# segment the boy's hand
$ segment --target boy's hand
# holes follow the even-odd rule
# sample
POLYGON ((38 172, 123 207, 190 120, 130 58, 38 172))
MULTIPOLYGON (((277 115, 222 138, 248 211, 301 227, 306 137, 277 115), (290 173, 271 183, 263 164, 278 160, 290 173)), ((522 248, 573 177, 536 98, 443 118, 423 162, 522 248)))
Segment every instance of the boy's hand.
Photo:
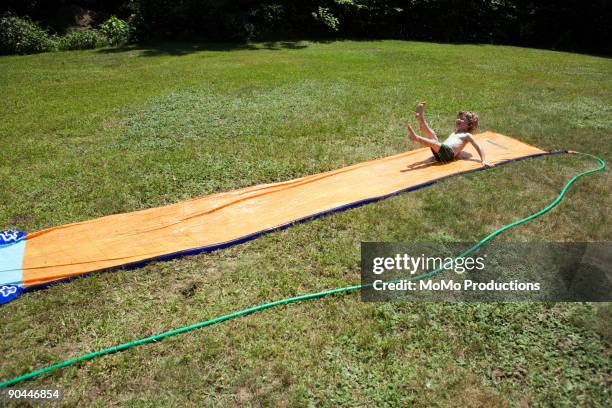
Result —
POLYGON ((422 117, 426 103, 425 101, 420 101, 415 110, 416 116, 418 117, 422 117))
POLYGON ((491 168, 492 167, 490 163, 486 161, 482 161, 482 163, 483 167, 487 168, 491 168))

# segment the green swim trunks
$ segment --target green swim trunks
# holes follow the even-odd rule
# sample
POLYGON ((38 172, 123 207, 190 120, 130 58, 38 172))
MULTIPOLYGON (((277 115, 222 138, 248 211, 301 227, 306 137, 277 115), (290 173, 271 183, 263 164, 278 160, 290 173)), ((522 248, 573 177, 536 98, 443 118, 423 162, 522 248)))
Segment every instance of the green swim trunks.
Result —
POLYGON ((437 153, 432 149, 431 149, 436 161, 443 163, 447 163, 452 161, 456 158, 455 157, 453 149, 448 146, 444 144, 441 144, 440 149, 437 153))

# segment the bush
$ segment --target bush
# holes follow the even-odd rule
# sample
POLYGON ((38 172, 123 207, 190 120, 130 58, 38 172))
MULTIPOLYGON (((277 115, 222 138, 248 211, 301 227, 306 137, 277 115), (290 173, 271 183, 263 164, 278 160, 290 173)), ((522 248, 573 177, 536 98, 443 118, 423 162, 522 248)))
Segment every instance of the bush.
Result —
POLYGON ((105 45, 108 43, 106 39, 102 34, 95 30, 87 30, 85 31, 73 31, 60 38, 58 42, 58 48, 61 50, 78 50, 91 49, 105 45))
POLYGON ((272 14, 280 12, 285 8, 275 4, 262 6, 265 10, 257 12, 256 4, 250 0, 134 0, 129 3, 132 14, 131 20, 135 27, 139 40, 151 40, 166 39, 182 40, 205 39, 211 41, 247 41, 253 38, 265 25, 260 26, 260 21, 269 21, 276 20, 272 14))
POLYGON ((333 15, 329 8, 319 6, 317 12, 313 12, 312 15, 315 20, 327 27, 333 31, 339 31, 339 19, 333 15))
POLYGON ((46 31, 28 18, 21 18, 10 14, 6 14, 0 18, 0 54, 28 54, 52 51, 57 48, 57 40, 46 31))
POLYGON ((112 16, 99 26, 99 30, 105 35, 111 45, 118 45, 127 43, 129 39, 131 30, 130 25, 125 21, 116 17, 117 16, 112 16))

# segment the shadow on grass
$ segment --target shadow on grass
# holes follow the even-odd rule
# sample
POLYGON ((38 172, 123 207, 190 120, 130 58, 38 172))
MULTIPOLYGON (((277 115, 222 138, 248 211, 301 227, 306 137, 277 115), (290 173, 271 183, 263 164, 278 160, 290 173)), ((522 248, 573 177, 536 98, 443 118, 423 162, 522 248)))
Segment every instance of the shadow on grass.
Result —
POLYGON ((182 56, 201 51, 214 51, 225 52, 223 51, 260 50, 274 51, 283 50, 300 50, 308 47, 305 41, 271 41, 259 43, 213 43, 205 42, 201 43, 187 42, 170 42, 155 44, 130 45, 113 48, 105 48, 98 51, 100 53, 112 54, 133 51, 137 51, 139 57, 172 56, 182 56))
POLYGON ((201 51, 241 51, 245 50, 260 51, 298 50, 308 48, 308 43, 328 44, 336 42, 351 41, 360 42, 399 41, 428 44, 462 46, 496 46, 560 52, 570 53, 610 59, 611 53, 574 49, 557 49, 517 44, 452 41, 427 40, 423 39, 363 38, 303 38, 301 39, 290 39, 274 40, 251 43, 176 41, 172 41, 156 43, 147 43, 100 49, 99 53, 111 54, 132 51, 138 51, 138 57, 173 56, 182 56, 201 51))

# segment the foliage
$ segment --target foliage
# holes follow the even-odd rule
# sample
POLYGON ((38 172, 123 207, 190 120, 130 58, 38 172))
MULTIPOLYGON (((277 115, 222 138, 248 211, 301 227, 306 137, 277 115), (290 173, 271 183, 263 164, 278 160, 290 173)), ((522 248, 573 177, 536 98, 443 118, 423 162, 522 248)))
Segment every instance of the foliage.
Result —
POLYGON ((0 20, 0 54, 27 54, 44 52, 56 49, 56 40, 45 30, 28 18, 21 18, 11 14, 5 14, 0 20))
POLYGON ((200 38, 225 41, 244 40, 258 34, 333 36, 431 40, 450 42, 468 42, 501 43, 562 48, 579 47, 593 49, 610 48, 605 39, 610 37, 610 28, 606 21, 612 17, 612 7, 609 1, 599 0, 585 4, 575 0, 533 2, 525 0, 306 0, 299 2, 288 0, 262 0, 258 1, 240 0, 131 0, 129 8, 136 18, 142 37, 170 39, 175 38, 187 39, 200 38), (573 12, 579 8, 580 14, 573 12))
POLYGON ((316 20, 326 26, 330 29, 337 32, 339 29, 339 22, 338 18, 334 16, 331 12, 329 8, 318 6, 317 12, 313 12, 312 15, 316 20))
POLYGON ((107 42, 106 38, 99 32, 95 30, 85 30, 81 31, 74 31, 67 34, 58 40, 58 50, 73 50, 92 49, 106 44, 107 42))
POLYGON ((0 11, 11 10, 21 16, 27 15, 49 27, 55 27, 59 11, 78 6, 99 20, 111 15, 117 16, 118 27, 108 28, 121 33, 110 41, 114 44, 125 42, 127 30, 130 41, 151 39, 166 40, 207 40, 231 42, 265 38, 310 37, 388 38, 426 41, 510 44, 537 47, 605 52, 612 52, 611 44, 607 39, 611 37, 612 3, 608 0, 595 0, 588 2, 577 0, 542 0, 537 2, 530 0, 305 0, 297 2, 293 0, 111 0, 102 2, 94 0, 58 0, 53 2, 41 0, 5 0, 0 7, 0 11), (119 19, 131 27, 118 23, 119 19))
POLYGON ((135 29, 140 37, 158 39, 187 39, 202 38, 218 41, 249 41, 257 31, 261 23, 262 28, 267 24, 277 21, 276 17, 280 10, 276 5, 265 5, 261 7, 254 6, 255 2, 247 0, 133 0, 130 5, 134 18, 135 29))
POLYGON ((99 26, 99 30, 106 36, 108 40, 111 45, 118 45, 122 44, 127 43, 130 35, 130 25, 125 21, 115 16, 111 16, 109 19, 104 22, 99 26))
POLYGON ((90 30, 72 31, 63 36, 51 35, 44 29, 28 18, 21 18, 11 14, 7 13, 0 20, 0 54, 29 54, 61 50, 69 50, 90 49, 102 46, 108 43, 104 35, 96 30, 90 30))

